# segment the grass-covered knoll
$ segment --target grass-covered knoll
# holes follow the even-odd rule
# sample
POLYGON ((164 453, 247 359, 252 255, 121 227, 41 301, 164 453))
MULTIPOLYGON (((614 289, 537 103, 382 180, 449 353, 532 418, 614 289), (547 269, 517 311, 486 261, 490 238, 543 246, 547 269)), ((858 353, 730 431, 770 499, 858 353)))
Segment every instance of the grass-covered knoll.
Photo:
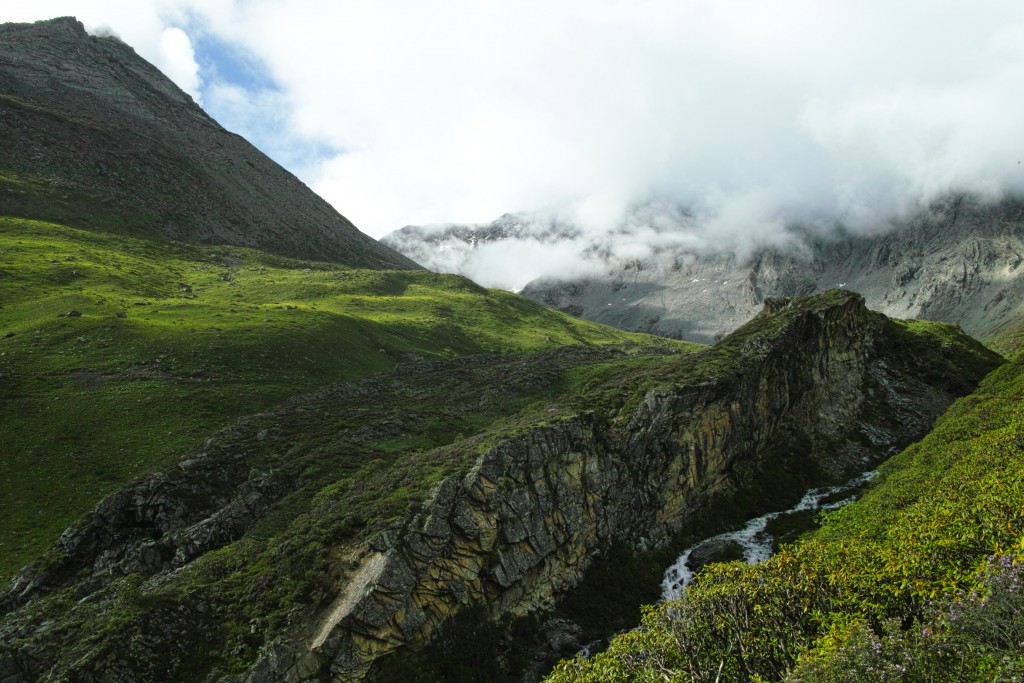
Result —
POLYGON ((1020 580, 1024 555, 1024 357, 993 371, 976 392, 955 403, 927 437, 881 466, 881 476, 860 501, 824 517, 822 529, 759 565, 725 564, 707 566, 681 600, 648 609, 642 629, 619 636, 608 650, 592 658, 562 663, 548 680, 559 682, 766 680, 811 681, 921 681, 1008 680, 1024 671, 1024 621, 1020 616, 1024 603, 1020 580))
POLYGON ((258 412, 294 394, 339 381, 366 376, 420 359, 483 353, 525 353, 567 345, 616 343, 643 338, 566 316, 505 292, 483 289, 462 278, 419 271, 354 270, 330 264, 288 260, 249 249, 187 245, 82 230, 55 224, 0 217, 0 435, 0 507, 6 515, 0 530, 0 577, 8 576, 51 543, 67 524, 128 479, 178 458, 219 427, 241 415, 258 412))

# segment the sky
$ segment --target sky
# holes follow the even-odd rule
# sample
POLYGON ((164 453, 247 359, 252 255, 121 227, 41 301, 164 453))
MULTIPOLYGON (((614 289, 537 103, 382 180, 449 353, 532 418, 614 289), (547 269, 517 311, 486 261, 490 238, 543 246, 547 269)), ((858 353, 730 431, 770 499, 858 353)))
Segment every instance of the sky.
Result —
POLYGON ((674 230, 735 246, 786 240, 786 226, 797 221, 870 229, 948 192, 967 191, 995 197, 1024 189, 1024 6, 1020 0, 557 0, 357 0, 0 0, 0 21, 26 21, 75 14, 93 34, 114 33, 169 76, 224 126, 245 136, 314 189, 365 232, 377 238, 404 225, 489 221, 506 212, 527 211, 562 216, 592 236, 627 231, 661 240, 674 230))

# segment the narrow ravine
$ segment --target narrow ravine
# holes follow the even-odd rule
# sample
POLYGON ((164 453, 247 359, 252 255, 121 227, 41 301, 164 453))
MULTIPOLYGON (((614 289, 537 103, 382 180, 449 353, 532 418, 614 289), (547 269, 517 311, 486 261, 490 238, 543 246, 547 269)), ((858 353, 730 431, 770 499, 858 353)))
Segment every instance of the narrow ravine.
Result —
POLYGON ((780 517, 808 511, 833 510, 853 501, 856 496, 852 495, 839 501, 823 502, 843 493, 852 492, 863 486, 877 474, 873 469, 839 486, 810 489, 798 503, 788 510, 769 513, 748 521, 742 529, 723 533, 703 540, 687 548, 679 557, 675 563, 666 570, 662 584, 662 600, 678 599, 693 579, 696 571, 710 560, 695 562, 695 558, 711 558, 722 553, 731 546, 737 546, 742 552, 742 557, 747 563, 754 564, 768 559, 773 553, 773 536, 765 530, 768 523, 780 517))

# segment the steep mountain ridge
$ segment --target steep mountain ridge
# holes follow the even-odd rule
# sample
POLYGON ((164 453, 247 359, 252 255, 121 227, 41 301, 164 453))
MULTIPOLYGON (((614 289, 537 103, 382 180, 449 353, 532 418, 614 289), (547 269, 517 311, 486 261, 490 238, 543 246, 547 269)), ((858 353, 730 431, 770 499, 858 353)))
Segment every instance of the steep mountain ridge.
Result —
POLYGON ((733 681, 778 681, 788 683, 876 683, 883 680, 953 683, 1015 680, 1024 666, 1020 616, 1024 610, 1024 597, 1020 589, 1024 558, 1024 347, 1017 343, 1014 358, 989 374, 974 392, 952 405, 924 438, 880 466, 869 490, 857 501, 825 516, 821 527, 760 564, 724 563, 707 566, 680 598, 647 609, 642 626, 616 638, 607 651, 561 663, 547 680, 553 683, 627 683, 640 680, 733 681))
MULTIPOLYGON (((1005 321, 1018 318, 1024 303, 1024 202, 1014 198, 993 202, 967 195, 946 197, 907 219, 879 227, 875 234, 856 234, 840 229, 824 234, 793 229, 791 248, 762 248, 741 259, 734 251, 662 246, 650 258, 617 259, 601 252, 600 239, 591 244, 567 227, 547 238, 555 244, 577 243, 585 258, 604 271, 596 276, 537 279, 527 284, 520 294, 580 317, 625 329, 707 343, 736 328, 755 314, 767 297, 800 296, 841 286, 863 294, 871 308, 897 318, 919 317, 957 323, 974 336, 991 339, 1005 321)), ((384 241, 430 267, 457 272, 480 244, 496 249, 509 240, 534 239, 534 230, 504 217, 489 226, 453 226, 441 232, 408 227, 384 237, 384 241), (460 251, 454 242, 472 245, 460 251)), ((628 231, 615 239, 628 245, 628 231)))
POLYGON ((219 244, 255 247, 290 257, 335 261, 353 267, 410 269, 418 265, 365 235, 294 177, 239 136, 224 130, 171 81, 117 38, 89 36, 77 19, 63 18, 29 24, 0 25, 0 175, 4 214, 80 227, 219 244), (36 186, 27 192, 26 181, 36 186))

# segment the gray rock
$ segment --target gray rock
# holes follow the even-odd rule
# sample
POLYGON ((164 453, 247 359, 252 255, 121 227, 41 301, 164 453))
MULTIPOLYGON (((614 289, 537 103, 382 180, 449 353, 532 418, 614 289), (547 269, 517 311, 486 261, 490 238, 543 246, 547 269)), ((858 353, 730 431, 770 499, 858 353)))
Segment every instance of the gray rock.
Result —
MULTIPOLYGON (((710 344, 743 324, 774 297, 802 296, 839 287, 862 293, 871 309, 896 318, 923 318, 958 323, 969 333, 982 339, 992 334, 1007 316, 1019 312, 1024 302, 1024 202, 1017 198, 992 203, 966 194, 947 196, 908 218, 877 226, 870 234, 854 234, 839 228, 825 235, 791 227, 791 238, 803 246, 786 250, 763 247, 740 259, 733 251, 688 251, 682 247, 662 246, 652 258, 621 263, 593 256, 603 274, 584 278, 549 276, 527 283, 522 295, 576 316, 620 328, 710 344)), ((583 239, 579 230, 524 214, 506 215, 490 224, 435 229, 406 226, 381 240, 431 268, 433 263, 462 273, 461 266, 450 262, 453 254, 463 253, 467 259, 478 246, 526 237, 553 242, 583 239)))

